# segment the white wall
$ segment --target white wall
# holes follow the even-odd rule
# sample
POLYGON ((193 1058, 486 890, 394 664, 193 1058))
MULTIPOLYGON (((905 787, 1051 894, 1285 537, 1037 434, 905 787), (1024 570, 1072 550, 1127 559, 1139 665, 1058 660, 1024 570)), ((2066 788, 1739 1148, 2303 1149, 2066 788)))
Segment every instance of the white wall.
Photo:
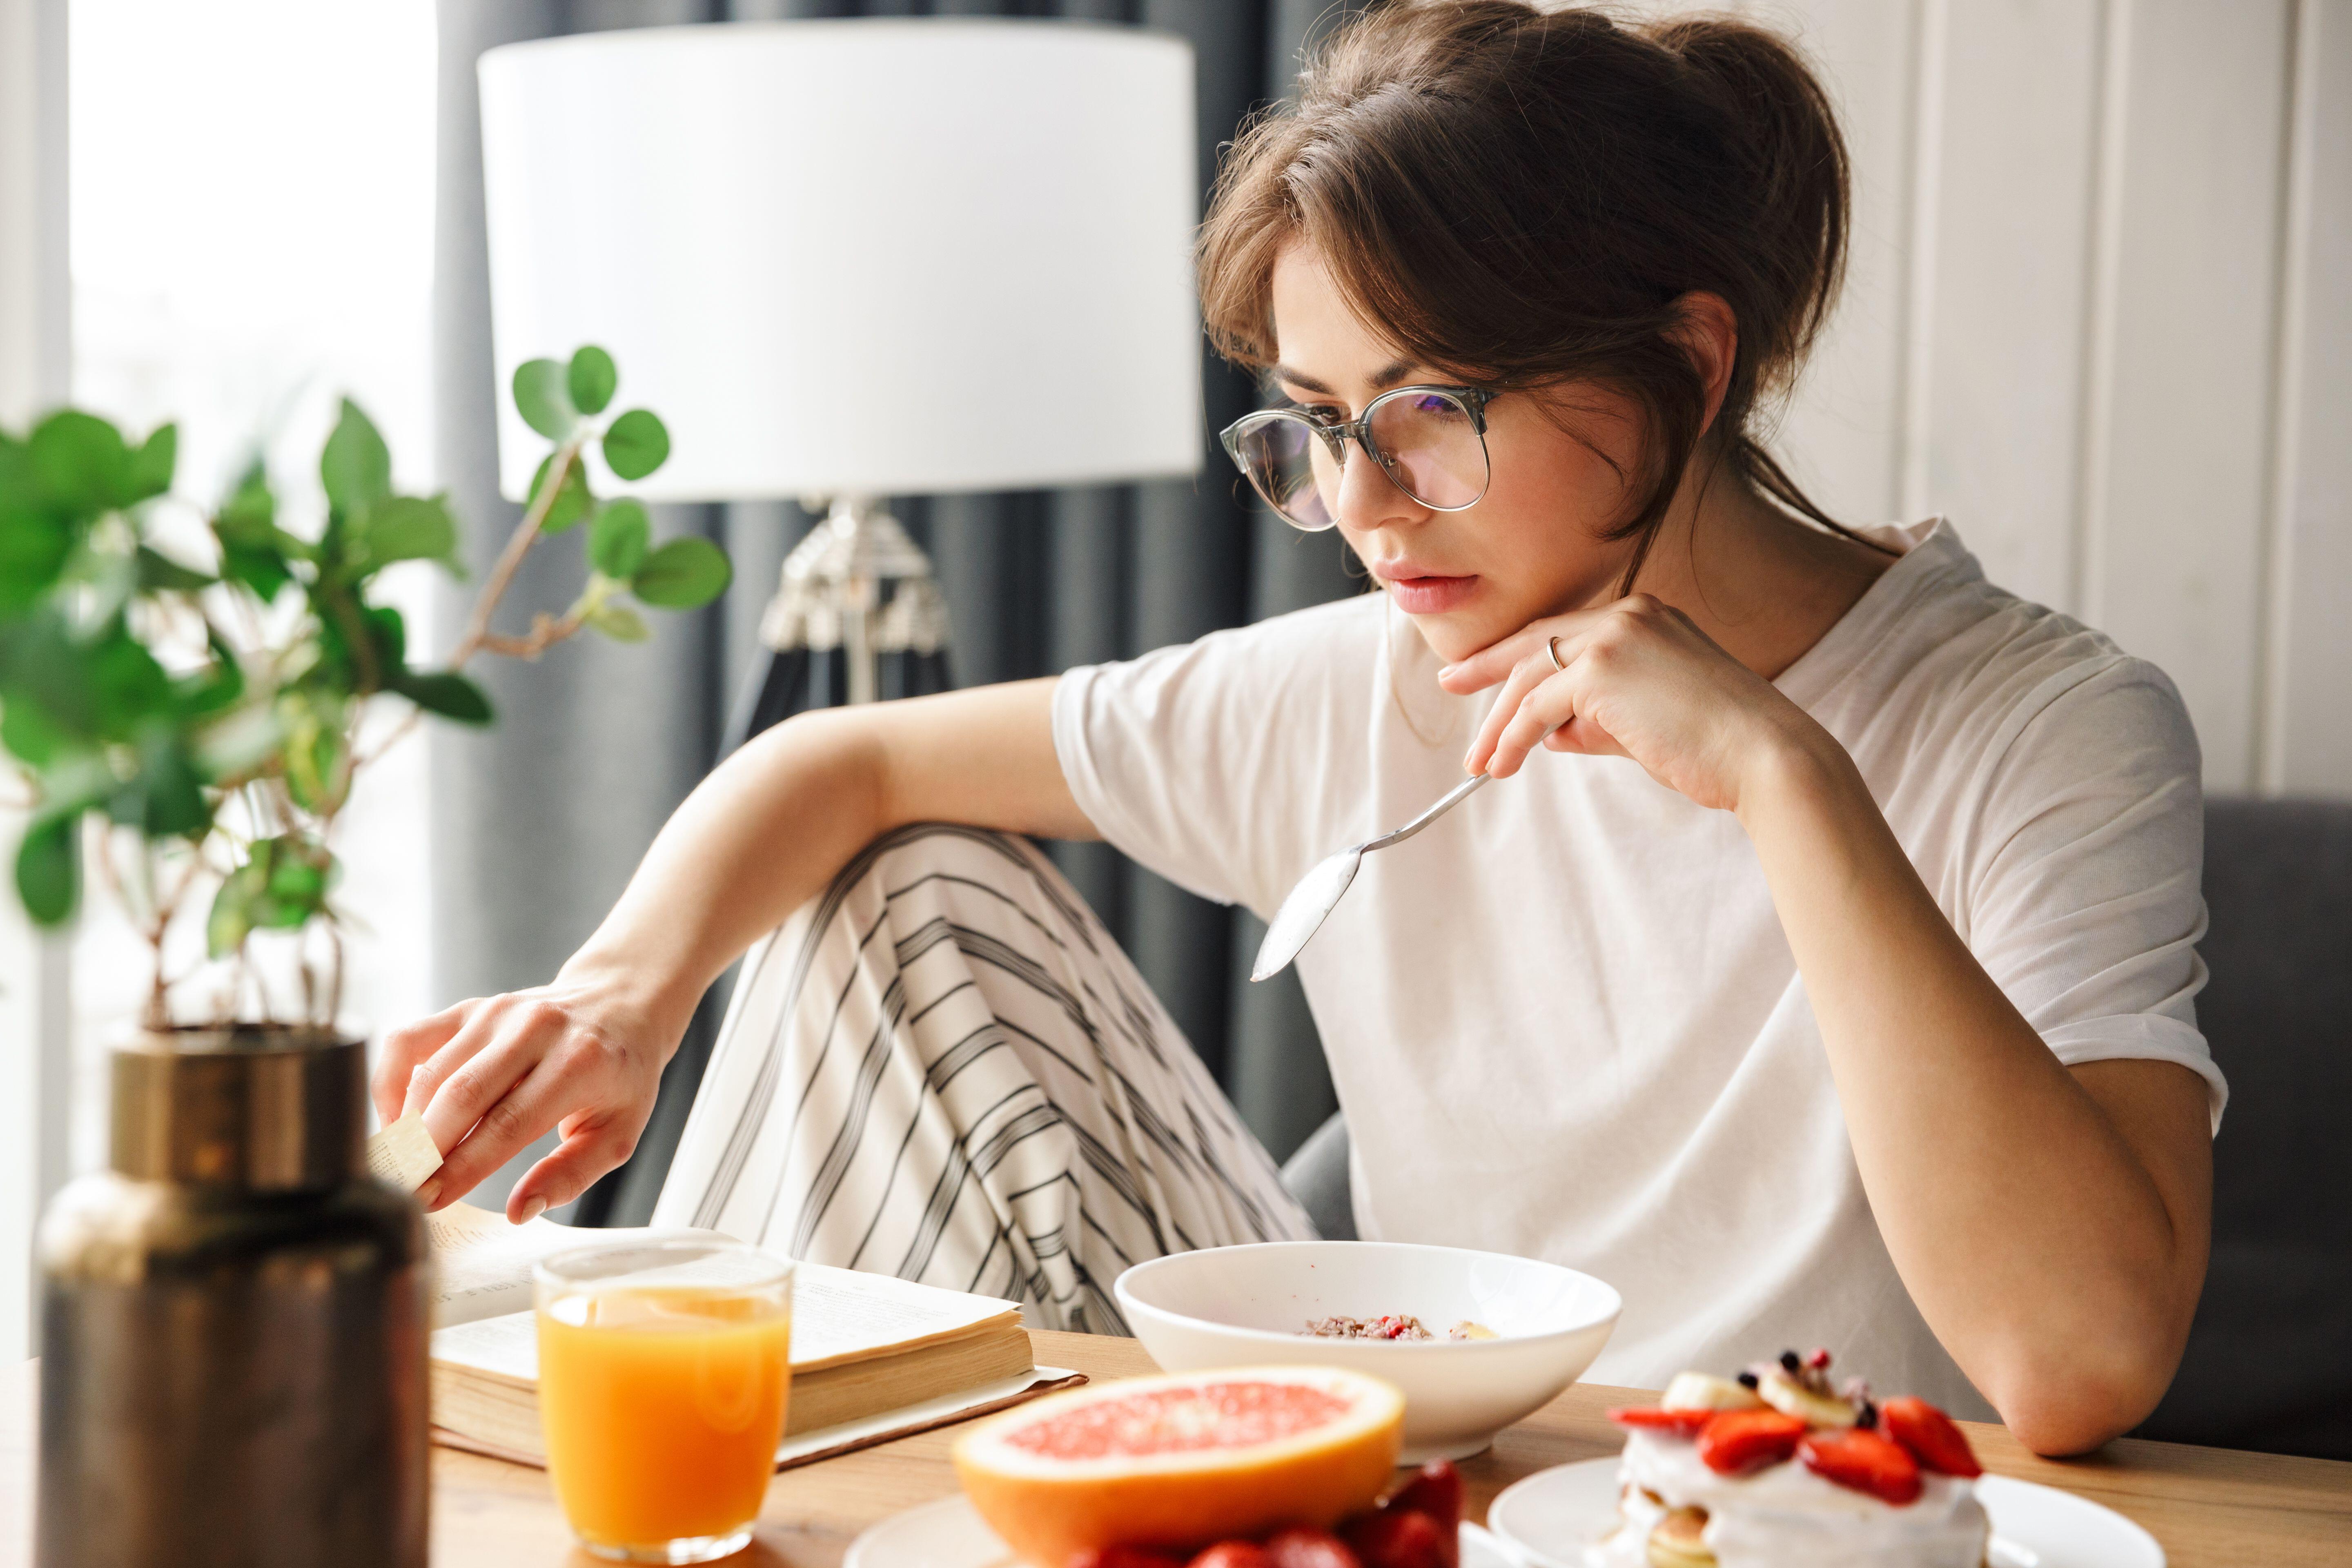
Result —
POLYGON ((2203 742, 2209 790, 2352 795, 2352 0, 1756 0, 1727 6, 1796 35, 1831 79, 1853 153, 1857 204, 1852 271, 1843 308, 1782 426, 1781 449, 1834 515, 1859 521, 1946 512, 1997 583, 2083 617, 2165 668, 2183 691, 2203 742))
MULTIPOLYGON (((65 0, 0 0, 0 426, 20 431, 36 409, 63 400, 68 374, 65 202, 65 0)), ((66 1172, 69 1023, 64 942, 38 940, 26 924, 12 888, 0 888, 0 1364, 24 1357, 36 1350, 30 1251, 35 1217, 66 1172)), ((0 795, 0 874, 5 874, 26 819, 13 798, 0 795)))

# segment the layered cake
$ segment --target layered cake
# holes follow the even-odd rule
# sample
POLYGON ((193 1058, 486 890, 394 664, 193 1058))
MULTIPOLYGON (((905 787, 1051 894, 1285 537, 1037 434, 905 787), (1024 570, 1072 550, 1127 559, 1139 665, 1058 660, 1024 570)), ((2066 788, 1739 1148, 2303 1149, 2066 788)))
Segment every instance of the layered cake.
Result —
POLYGON ((1826 1350, 1801 1357, 1794 1351, 1727 1379, 1687 1371, 1673 1379, 1658 1407, 1612 1410, 1610 1417, 1629 1431, 1621 1468, 1621 1525, 1586 1552, 1587 1568, 1984 1568, 1990 1529, 1971 1481, 1982 1473, 1962 1432, 1940 1411, 1916 1397, 1874 1401, 1859 1379, 1832 1389, 1826 1350))

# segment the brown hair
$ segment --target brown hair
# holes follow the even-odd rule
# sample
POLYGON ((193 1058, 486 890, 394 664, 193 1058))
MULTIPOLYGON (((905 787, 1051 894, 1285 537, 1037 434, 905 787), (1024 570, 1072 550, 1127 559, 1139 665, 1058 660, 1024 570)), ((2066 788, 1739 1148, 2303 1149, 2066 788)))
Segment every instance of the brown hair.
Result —
POLYGON ((1307 63, 1297 100, 1246 124, 1222 166, 1195 255, 1206 327, 1225 357, 1262 372, 1275 358, 1268 287, 1276 253, 1297 236, 1313 244, 1356 313, 1412 358, 1474 384, 1526 387, 1588 381, 1624 395, 1643 425, 1644 473, 1627 477, 1640 502, 1606 537, 1640 539, 1623 581, 1630 589, 1701 436, 1706 389, 1693 360, 1672 340, 1681 295, 1706 290, 1727 300, 1738 322, 1738 353, 1709 444, 1739 479, 1829 530, 1853 536, 1807 497, 1748 428, 1759 403, 1784 390, 1831 310, 1843 275, 1848 220, 1848 156, 1826 93, 1790 46, 1769 32, 1727 17, 1691 15, 1636 26, 1585 8, 1546 12, 1520 0, 1441 0, 1385 5, 1342 26, 1307 63))

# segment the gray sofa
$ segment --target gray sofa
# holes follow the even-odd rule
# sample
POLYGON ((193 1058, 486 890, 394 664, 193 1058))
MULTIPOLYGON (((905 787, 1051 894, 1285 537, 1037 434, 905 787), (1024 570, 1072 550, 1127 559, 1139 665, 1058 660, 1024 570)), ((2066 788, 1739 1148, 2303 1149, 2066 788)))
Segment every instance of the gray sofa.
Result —
MULTIPOLYGON (((2204 885, 2211 925, 2201 949, 2212 977, 2198 1005, 2200 1023, 2231 1083, 2231 1098, 2215 1149, 2214 1246, 2207 1283, 2183 1363, 2171 1390, 2138 1435, 2182 1442, 2352 1460, 2352 1141, 2345 1123, 2352 1118, 2352 805, 2314 801, 2218 799, 2208 804, 2204 885)), ((1344 1121, 1336 1115, 1292 1155, 1283 1175, 1327 1237, 1353 1238, 1344 1121)))

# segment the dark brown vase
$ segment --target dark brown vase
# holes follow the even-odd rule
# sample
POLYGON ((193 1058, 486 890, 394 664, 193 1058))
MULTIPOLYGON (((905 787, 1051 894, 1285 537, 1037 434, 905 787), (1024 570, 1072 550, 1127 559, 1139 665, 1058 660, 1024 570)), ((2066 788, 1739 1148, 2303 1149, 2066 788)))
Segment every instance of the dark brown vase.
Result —
POLYGON ((426 1260, 421 1213, 413 1200, 368 1176, 363 1165, 365 1055, 362 1044, 311 1028, 245 1028, 147 1032, 113 1054, 111 1169, 74 1182, 49 1205, 38 1242, 44 1289, 37 1564, 41 1568, 424 1568, 427 1511, 426 1260))

